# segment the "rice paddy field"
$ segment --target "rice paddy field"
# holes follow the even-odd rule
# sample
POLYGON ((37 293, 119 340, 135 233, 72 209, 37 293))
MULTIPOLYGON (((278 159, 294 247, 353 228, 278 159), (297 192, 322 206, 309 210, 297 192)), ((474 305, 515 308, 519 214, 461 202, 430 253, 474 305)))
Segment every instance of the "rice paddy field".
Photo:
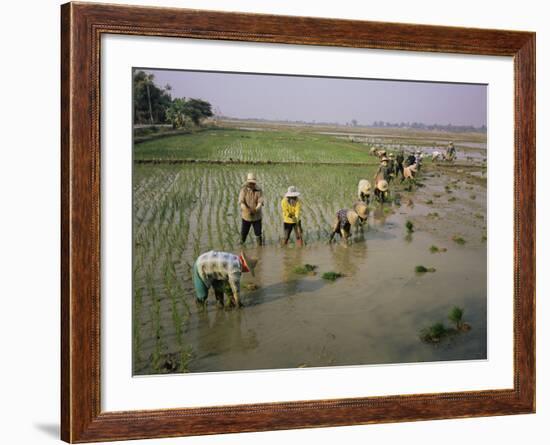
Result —
POLYGON ((393 363, 486 358, 486 184, 483 167, 456 170, 448 166, 425 165, 420 185, 410 190, 402 185, 392 185, 392 203, 372 206, 366 230, 355 233, 353 245, 327 244, 331 222, 338 209, 351 206, 355 200, 358 179, 372 179, 378 163, 368 152, 371 146, 330 136, 294 131, 216 129, 190 135, 164 137, 135 145, 133 185, 133 369, 135 375, 393 363), (197 256, 211 249, 239 253, 240 213, 236 202, 239 190, 248 171, 254 172, 264 193, 263 227, 266 246, 257 247, 251 235, 244 248, 259 259, 256 278, 244 273, 241 284, 243 309, 217 309, 212 295, 206 310, 196 307, 190 271, 197 256), (297 186, 301 193, 305 247, 279 246, 283 234, 280 202, 289 184, 297 186), (449 336, 431 345, 420 340, 419 332, 439 321, 445 323, 452 307, 460 305, 472 331, 449 336), (141 163, 148 160, 203 160, 199 163, 141 163), (316 266, 314 273, 300 274, 296 269, 308 263, 316 266), (323 279, 323 274, 333 272, 343 275, 333 281, 323 279), (418 264, 428 267, 432 273, 416 273, 418 264), (219 165, 208 161, 239 161, 219 165), (246 163, 259 161, 273 164, 250 165, 246 163), (408 221, 415 229, 407 231, 408 221))

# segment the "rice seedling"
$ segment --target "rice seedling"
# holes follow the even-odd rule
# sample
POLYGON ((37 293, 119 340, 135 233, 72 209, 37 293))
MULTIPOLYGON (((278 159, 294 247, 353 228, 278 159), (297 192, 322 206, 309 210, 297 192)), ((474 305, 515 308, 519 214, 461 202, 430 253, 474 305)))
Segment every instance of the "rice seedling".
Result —
POLYGON ((407 220, 405 224, 406 229, 408 233, 410 233, 414 232, 414 225, 411 220, 407 220))
POLYGON ((439 213, 437 212, 431 212, 426 215, 430 218, 437 218, 439 217, 439 213))
POLYGON ((429 250, 431 253, 435 253, 446 252, 447 250, 447 248, 442 248, 435 245, 431 245, 433 246, 430 246, 429 250))
POLYGON ((428 327, 421 330, 420 335, 421 340, 427 343, 439 343, 449 332, 442 322, 437 322, 428 327))
POLYGON ((461 328, 463 324, 463 319, 464 309, 457 306, 454 306, 450 311, 448 315, 448 319, 455 325, 457 330, 461 330, 461 328))
POLYGON ((322 274, 322 278, 329 281, 335 281, 339 278, 343 277, 343 274, 337 272, 329 271, 331 272, 326 272, 322 274))
POLYGON ((433 200, 430 199, 426 201, 426 204, 431 205, 433 204, 433 200))
POLYGON ((457 198, 453 196, 453 197, 448 198, 448 202, 453 202, 457 200, 457 198))
POLYGON ((457 235, 454 235, 452 238, 453 241, 460 245, 464 245, 466 243, 465 239, 457 235))
POLYGON ((302 266, 298 266, 293 269, 294 273, 304 275, 312 275, 316 274, 315 270, 317 269, 317 265, 308 264, 306 264, 302 266))
POLYGON ((469 199, 475 200, 476 199, 476 195, 475 194, 471 194, 469 197, 471 198, 469 199))
POLYGON ((435 268, 431 267, 428 268, 422 265, 417 265, 415 268, 415 272, 419 274, 421 274, 429 272, 435 272, 436 270, 435 268))

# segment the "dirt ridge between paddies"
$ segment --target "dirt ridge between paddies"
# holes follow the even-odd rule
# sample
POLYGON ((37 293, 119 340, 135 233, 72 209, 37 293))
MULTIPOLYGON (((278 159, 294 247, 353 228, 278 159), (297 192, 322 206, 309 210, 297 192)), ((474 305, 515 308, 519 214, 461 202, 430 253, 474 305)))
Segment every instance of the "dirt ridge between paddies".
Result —
MULTIPOLYGON (((134 164, 191 164, 189 163, 206 164, 233 165, 320 165, 328 165, 371 166, 378 166, 380 162, 357 162, 335 161, 330 162, 326 161, 258 161, 236 160, 223 160, 201 159, 190 159, 180 158, 176 159, 170 158, 151 158, 147 159, 134 159, 134 164)), ((480 169, 479 165, 453 163, 449 165, 437 165, 445 168, 449 168, 480 169)))

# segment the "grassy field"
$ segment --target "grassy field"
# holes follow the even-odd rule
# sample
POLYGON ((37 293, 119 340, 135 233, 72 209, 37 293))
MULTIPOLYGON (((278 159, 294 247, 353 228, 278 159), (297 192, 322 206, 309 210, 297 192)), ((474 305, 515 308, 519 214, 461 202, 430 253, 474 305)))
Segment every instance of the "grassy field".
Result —
POLYGON ((361 163, 373 161, 368 152, 369 146, 328 135, 323 135, 291 131, 252 131, 232 129, 209 129, 201 132, 184 135, 170 136, 148 141, 135 145, 134 154, 134 160, 159 159, 172 160, 177 159, 188 160, 193 159, 250 162, 258 161, 287 162, 318 162, 361 163))

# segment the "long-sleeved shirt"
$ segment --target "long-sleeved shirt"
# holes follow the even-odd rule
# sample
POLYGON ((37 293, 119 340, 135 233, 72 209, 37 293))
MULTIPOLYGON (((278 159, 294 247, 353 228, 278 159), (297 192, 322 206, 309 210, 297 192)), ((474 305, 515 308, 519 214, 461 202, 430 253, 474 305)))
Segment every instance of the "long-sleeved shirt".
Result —
POLYGON ((197 271, 201 279, 209 289, 212 285, 212 281, 227 281, 229 284, 234 294, 238 296, 240 289, 240 280, 242 272, 242 265, 239 256, 231 253, 218 251, 209 251, 199 256, 196 261, 197 271))
POLYGON ((246 185, 241 188, 239 195, 238 202, 241 209, 241 214, 243 220, 250 221, 259 221, 262 217, 263 194, 260 188, 257 187, 251 188, 246 185))
POLYGON ((298 223, 300 220, 301 203, 298 198, 292 205, 286 197, 281 200, 281 205, 283 216, 284 223, 293 224, 298 223))

